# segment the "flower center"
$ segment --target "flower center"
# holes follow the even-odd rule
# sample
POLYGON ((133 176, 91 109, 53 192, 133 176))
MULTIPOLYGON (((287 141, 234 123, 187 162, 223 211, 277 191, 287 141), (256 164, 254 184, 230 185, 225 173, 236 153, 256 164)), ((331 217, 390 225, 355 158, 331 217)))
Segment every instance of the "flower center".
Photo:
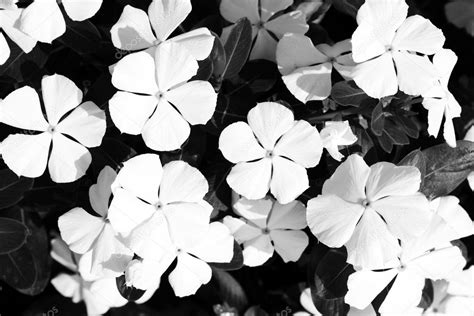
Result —
POLYGON ((158 92, 157 92, 155 96, 156 96, 157 99, 160 100, 163 98, 164 98, 165 95, 164 92, 160 91, 158 92))
POLYGON ((368 199, 364 199, 362 202, 362 204, 365 208, 366 207, 370 206, 370 201, 368 199))
POLYGON ((50 125, 47 130, 48 133, 54 134, 56 130, 55 128, 57 127, 50 125))
POLYGON ((267 158, 272 158, 274 156, 273 151, 269 150, 267 150, 265 156, 267 158))
POLYGON ((267 228, 263 228, 262 231, 263 234, 266 235, 270 233, 270 230, 267 228))
POLYGON ((398 271, 401 272, 405 271, 406 269, 406 265, 402 263, 400 266, 399 268, 398 266, 398 271))
POLYGON ((392 45, 386 45, 385 48, 387 52, 391 52, 395 50, 394 49, 392 45))
POLYGON ((264 22, 262 21, 258 21, 260 22, 257 22, 255 26, 258 28, 256 29, 260 29, 264 28, 264 22))
POLYGON ((163 208, 163 204, 159 201, 158 202, 154 204, 155 209, 157 210, 161 210, 163 208))

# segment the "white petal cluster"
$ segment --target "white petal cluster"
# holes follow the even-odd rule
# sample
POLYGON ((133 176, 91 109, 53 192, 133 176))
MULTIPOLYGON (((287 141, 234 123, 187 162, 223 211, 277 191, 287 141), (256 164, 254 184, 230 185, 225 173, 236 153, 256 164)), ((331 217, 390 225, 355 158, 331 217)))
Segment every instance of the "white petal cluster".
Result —
MULTIPOLYGON (((247 0, 243 1, 239 0, 222 0, 220 6, 220 12, 223 18, 232 23, 236 23, 240 18, 248 18, 252 25, 252 31, 254 42, 250 55, 250 60, 259 59, 263 59, 275 61, 275 53, 278 39, 282 38, 284 34, 288 33, 305 34, 309 28, 306 22, 306 18, 304 13, 300 11, 292 11, 287 13, 279 14, 280 12, 285 10, 293 4, 293 0, 247 0)), ((230 33, 233 25, 223 28, 222 38, 226 39, 230 33)))
POLYGON ((42 80, 42 98, 46 112, 45 116, 42 112, 39 96, 33 88, 26 86, 18 89, 9 94, 4 100, 0 101, 0 122, 27 131, 27 133, 20 133, 9 135, 0 145, 0 150, 3 159, 7 166, 19 176, 35 178, 43 174, 47 165, 52 180, 58 183, 72 182, 82 177, 88 169, 92 159, 88 148, 99 146, 105 133, 106 127, 105 112, 90 101, 81 104, 83 95, 74 82, 64 76, 55 74, 51 76, 45 76, 42 80))
POLYGON ((339 151, 339 146, 348 146, 353 144, 357 141, 357 137, 353 133, 350 126, 348 121, 329 121, 325 123, 325 127, 322 129, 320 134, 322 141, 323 146, 328 152, 335 160, 340 161, 344 156, 339 151))
POLYGON ((307 122, 302 120, 295 121, 292 111, 279 103, 271 102, 260 103, 249 111, 247 118, 248 123, 242 122, 233 123, 224 129, 219 138, 219 148, 226 159, 235 164, 227 177, 227 182, 234 191, 248 199, 254 200, 264 198, 269 190, 282 205, 294 200, 309 187, 309 182, 306 169, 314 167, 319 163, 323 148, 318 130, 307 122))
POLYGON ((243 246, 244 265, 251 266, 258 266, 263 264, 273 256, 274 250, 280 255, 284 262, 297 261, 307 246, 309 241, 307 234, 301 230, 306 227, 305 210, 304 206, 300 201, 295 201, 283 205, 271 198, 256 200, 248 200, 242 196, 233 206, 234 212, 242 217, 238 218, 227 216, 224 218, 223 223, 229 228, 237 242, 243 246))
POLYGON ((112 76, 112 83, 119 90, 109 102, 112 120, 121 132, 134 135, 141 134, 145 143, 149 148, 159 151, 169 151, 179 149, 188 138, 190 133, 190 125, 206 124, 212 116, 216 107, 217 95, 209 82, 198 80, 188 81, 197 73, 198 63, 189 50, 179 42, 169 41, 159 45, 153 52, 139 52, 128 55, 119 61, 115 66, 112 76))

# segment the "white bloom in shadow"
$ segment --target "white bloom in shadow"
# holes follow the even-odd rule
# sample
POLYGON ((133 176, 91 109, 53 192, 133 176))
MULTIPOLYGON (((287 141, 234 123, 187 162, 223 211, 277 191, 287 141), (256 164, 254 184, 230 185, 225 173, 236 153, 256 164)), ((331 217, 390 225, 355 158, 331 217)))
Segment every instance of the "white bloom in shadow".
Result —
POLYGON ((339 146, 346 146, 354 144, 357 140, 357 137, 353 133, 350 126, 348 121, 329 121, 325 123, 325 127, 322 129, 320 133, 323 145, 323 146, 328 152, 335 160, 340 161, 344 156, 339 151, 339 146))

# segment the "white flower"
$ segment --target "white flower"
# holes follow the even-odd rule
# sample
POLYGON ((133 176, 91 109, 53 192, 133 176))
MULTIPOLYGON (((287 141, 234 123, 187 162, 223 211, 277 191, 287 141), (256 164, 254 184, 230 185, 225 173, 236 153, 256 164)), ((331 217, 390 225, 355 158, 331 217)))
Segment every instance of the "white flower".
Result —
POLYGON ((408 7, 404 0, 367 0, 359 9, 357 16, 358 27, 352 37, 352 48, 353 58, 356 63, 361 63, 354 68, 353 78, 357 85, 365 91, 370 97, 379 98, 396 94, 399 89, 409 95, 421 95, 433 87, 437 79, 435 70, 427 56, 437 53, 443 46, 445 38, 441 30, 437 28, 428 20, 418 15, 407 17, 408 7))
POLYGON ((17 8, 17 4, 18 0, 0 0, 0 10, 3 9, 13 9, 17 8))
POLYGON ((75 253, 84 254, 88 252, 92 252, 91 273, 97 275, 120 276, 129 262, 133 257, 133 252, 126 247, 119 238, 107 218, 109 200, 111 196, 111 185, 115 179, 116 175, 115 171, 107 165, 100 173, 98 177, 97 183, 90 187, 89 192, 89 197, 92 208, 98 216, 92 215, 87 212, 83 209, 78 207, 73 209, 58 218, 58 226, 63 239, 75 253))
POLYGON ((292 111, 279 103, 269 102, 264 102, 251 109, 247 116, 248 124, 244 122, 233 123, 225 128, 219 137, 219 148, 227 160, 236 164, 227 177, 227 182, 232 189, 248 199, 260 199, 265 197, 269 189, 279 202, 283 204, 291 202, 295 199, 309 187, 307 173, 305 169, 314 167, 319 163, 322 152, 321 140, 317 129, 304 120, 295 121, 292 111))
POLYGON ((357 137, 353 133, 350 126, 348 121, 329 121, 325 123, 325 127, 320 132, 321 137, 323 146, 335 160, 340 161, 344 156, 339 151, 338 146, 346 146, 354 144, 357 140, 357 137))
MULTIPOLYGON (((8 3, 0 5, 0 30, 3 30, 8 37, 13 41, 26 53, 31 52, 36 45, 36 40, 32 38, 23 32, 18 28, 19 19, 23 9, 18 9, 15 4, 6 2, 8 3)), ((0 31, 0 61, 0 65, 2 65, 7 61, 10 56, 10 49, 8 44, 3 34, 0 31)))
POLYGON ((308 226, 319 241, 330 247, 347 247, 348 257, 347 261, 355 266, 370 269, 379 269, 390 265, 397 260, 400 250, 398 239, 407 240, 421 235, 429 224, 432 216, 426 197, 418 192, 421 180, 419 170, 415 167, 399 166, 386 162, 379 162, 369 167, 359 155, 353 154, 346 159, 323 185, 322 194, 308 202, 307 211, 308 226))
MULTIPOLYGON (((470 128, 467 132, 464 138, 464 140, 474 142, 474 125, 470 127, 470 128)), ((467 177, 470 186, 472 191, 474 191, 474 171, 473 171, 468 175, 468 179, 467 177)))
POLYGON ((0 103, 0 122, 15 127, 31 131, 27 134, 17 134, 9 135, 1 144, 2 157, 8 167, 18 175, 33 178, 41 176, 44 172, 48 163, 50 176, 56 183, 72 182, 83 176, 91 163, 91 155, 87 148, 99 146, 105 133, 106 127, 105 112, 89 101, 80 105, 83 94, 71 80, 58 74, 50 76, 45 76, 42 80, 42 94, 47 120, 43 114, 41 108, 40 100, 35 90, 28 86, 23 87, 12 92, 0 103), (70 140, 66 135, 75 140, 70 140), (52 144, 51 154, 49 153, 52 144))
MULTIPOLYGON (((222 0, 220 6, 220 13, 226 20, 232 23, 236 23, 241 18, 248 18, 252 25, 252 31, 254 43, 250 56, 250 60, 259 59, 266 59, 271 61, 275 61, 275 54, 277 43, 275 38, 280 39, 285 33, 294 33, 303 34, 307 32, 309 28, 306 22, 306 18, 304 13, 300 11, 293 11, 285 14, 277 15, 280 11, 285 10, 293 4, 293 0, 265 0, 261 1, 255 0, 222 0)), ((223 29, 222 38, 227 38, 233 26, 232 25, 223 29)))
POLYGON ((127 286, 132 286, 135 288, 143 290, 147 290, 153 287, 153 279, 149 277, 153 273, 154 265, 152 260, 144 260, 134 259, 128 263, 125 269, 125 280, 127 286))
POLYGON ((462 108, 448 89, 449 78, 454 67, 457 61, 457 56, 452 50, 444 49, 435 54, 433 58, 433 63, 437 72, 438 82, 434 87, 422 95, 423 97, 423 105, 428 111, 428 133, 433 136, 437 137, 443 117, 445 118, 443 135, 448 145, 452 147, 456 147, 456 139, 454 127, 452 122, 453 118, 460 117, 462 108))
POLYGON ((455 0, 450 2, 445 5, 445 10, 446 16, 449 22, 453 24, 459 28, 464 28, 469 35, 474 36, 474 3, 470 0, 455 0))
POLYGON ((248 266, 258 266, 264 264, 267 260, 273 256, 275 250, 282 258, 284 262, 297 261, 308 244, 308 236, 301 230, 306 227, 305 212, 305 207, 301 202, 296 201, 283 205, 271 198, 256 200, 249 200, 245 198, 240 198, 233 206, 236 213, 243 217, 239 218, 228 216, 224 217, 224 224, 229 227, 236 240, 239 244, 243 244, 244 250, 243 249, 244 264, 248 266))
POLYGON ((453 197, 442 197, 433 201, 434 214, 431 223, 422 235, 407 242, 402 242, 402 251, 399 263, 390 269, 382 271, 359 270, 348 277, 348 291, 345 297, 345 302, 358 308, 365 308, 395 277, 395 280, 379 310, 383 314, 393 313, 394 315, 401 314, 416 307, 420 300, 425 282, 425 278, 435 280, 448 278, 461 271, 466 262, 459 248, 451 245, 450 241, 471 235, 473 226, 468 214, 457 204, 458 200, 453 197))
POLYGON ((212 116, 216 106, 217 95, 209 82, 200 80, 188 81, 197 73, 198 63, 185 47, 177 43, 171 42, 165 42, 157 47, 153 58, 148 52, 139 52, 128 55, 116 64, 112 77, 112 83, 117 89, 124 90, 117 92, 109 102, 112 120, 121 132, 136 135, 141 134, 147 146, 152 149, 160 151, 168 151, 178 149, 188 139, 190 132, 190 125, 206 124, 212 116))
POLYGON ((174 37, 170 39, 168 38, 175 30, 186 18, 192 9, 190 0, 153 0, 148 9, 148 14, 142 10, 133 7, 129 5, 125 6, 121 16, 117 23, 112 27, 110 32, 114 46, 120 49, 128 51, 135 51, 154 47, 167 40, 179 43, 186 47, 195 59, 202 60, 208 57, 213 47, 214 38, 207 28, 199 28, 174 37))
POLYGON ((82 256, 71 253, 66 244, 61 239, 53 239, 51 242, 52 247, 51 256, 57 261, 76 274, 61 273, 52 279, 51 282, 58 292, 66 297, 70 297, 74 303, 84 301, 87 311, 87 315, 92 316, 105 314, 110 308, 124 306, 128 301, 119 294, 117 287, 115 277, 110 277, 92 278, 87 275, 83 275, 81 269, 82 265, 90 266, 91 257, 91 253, 82 256))
POLYGON ((332 86, 331 75, 333 67, 346 79, 350 79, 352 70, 355 65, 350 54, 351 48, 350 40, 341 41, 331 46, 327 44, 322 44, 314 46, 310 38, 301 34, 286 34, 278 43, 276 54, 277 63, 284 82, 291 93, 299 100, 304 103, 314 100, 321 100, 325 99, 330 95, 332 86))
MULTIPOLYGON (((64 34, 66 30, 66 24, 57 0, 34 0, 22 13, 20 23, 20 29, 33 38, 41 42, 50 43, 57 38, 64 34)), ((83 21, 90 18, 96 14, 102 5, 103 0, 63 0, 59 3, 63 4, 66 13, 73 21, 83 21)))

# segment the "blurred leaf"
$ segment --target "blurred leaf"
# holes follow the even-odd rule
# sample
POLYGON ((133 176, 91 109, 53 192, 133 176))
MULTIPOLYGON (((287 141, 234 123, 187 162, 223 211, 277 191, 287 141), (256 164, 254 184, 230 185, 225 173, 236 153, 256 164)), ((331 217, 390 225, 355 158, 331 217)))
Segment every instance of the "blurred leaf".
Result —
POLYGON ((39 217, 36 213, 26 211, 23 209, 15 207, 7 210, 4 216, 20 221, 29 228, 30 234, 27 238, 25 244, 17 250, 6 255, 0 255, 0 278, 8 284, 23 294, 32 295, 37 295, 43 291, 49 282, 51 259, 49 255, 49 244, 48 237, 39 217))
POLYGON ((268 316, 269 314, 259 306, 252 306, 245 312, 244 316, 268 316))
POLYGON ((226 54, 226 65, 222 73, 222 78, 227 79, 237 75, 245 64, 249 55, 252 43, 252 27, 250 21, 246 18, 241 18, 233 27, 225 44, 224 47, 226 54))
POLYGON ((237 270, 243 267, 243 260, 244 262, 242 250, 239 244, 235 241, 234 242, 234 248, 233 257, 230 263, 209 263, 210 266, 220 270, 227 270, 225 271, 237 270))
POLYGON ((29 233, 28 229, 23 223, 13 219, 5 218, 0 218, 0 255, 4 255, 9 253, 18 249, 25 244, 27 237, 29 233))
POLYGON ((366 0, 333 0, 333 4, 336 9, 341 12, 349 15, 355 18, 360 7, 365 1, 366 0))
POLYGON ((24 193, 32 188, 34 181, 32 178, 18 177, 14 172, 9 169, 0 170, 0 209, 6 208, 14 205, 21 201, 24 195, 24 193))
POLYGON ((225 271, 213 268, 213 279, 217 282, 219 289, 218 293, 222 301, 232 307, 236 308, 240 311, 244 310, 248 304, 248 300, 246 295, 242 287, 236 279, 229 273, 225 271))
POLYGON ((453 148, 444 143, 433 147, 428 148, 422 151, 426 159, 426 173, 424 181, 424 185, 421 190, 425 195, 431 198, 448 195, 462 183, 466 179, 470 172, 474 171, 474 142, 462 141, 457 141, 457 147, 453 148))
POLYGON ((139 299, 144 295, 145 291, 140 289, 135 288, 132 286, 127 286, 126 283, 125 275, 122 275, 116 278, 116 282, 117 288, 120 294, 126 299, 130 301, 135 301, 139 299))
POLYGON ((85 54, 95 52, 98 48, 102 40, 100 33, 93 23, 88 20, 82 21, 80 22, 71 20, 65 13, 66 23, 66 32, 58 39, 61 43, 70 48, 76 52, 80 54, 85 54))
POLYGON ((340 105, 344 106, 348 106, 359 107, 364 100, 370 99, 370 97, 352 81, 340 81, 335 84, 332 88, 331 93, 331 97, 334 101, 340 105))
POLYGON ((273 87, 277 81, 281 76, 279 72, 275 63, 265 60, 260 59, 260 60, 249 61, 242 69, 240 73, 240 77, 245 80, 244 84, 248 85, 253 93, 261 93, 269 91, 273 87))

